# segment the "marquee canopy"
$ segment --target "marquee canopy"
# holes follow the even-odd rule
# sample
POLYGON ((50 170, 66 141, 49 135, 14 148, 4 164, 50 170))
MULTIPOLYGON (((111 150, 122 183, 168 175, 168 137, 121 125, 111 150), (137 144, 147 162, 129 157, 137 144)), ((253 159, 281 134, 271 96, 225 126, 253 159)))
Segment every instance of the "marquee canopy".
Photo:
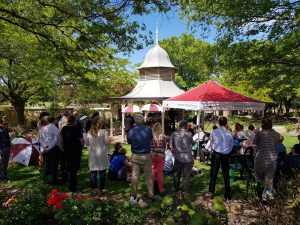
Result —
POLYGON ((175 108, 189 110, 224 110, 228 111, 233 110, 246 110, 263 111, 264 109, 265 103, 240 94, 224 87, 218 84, 214 81, 211 80, 190 90, 184 93, 174 97, 168 99, 163 102, 163 107, 168 108, 175 108))

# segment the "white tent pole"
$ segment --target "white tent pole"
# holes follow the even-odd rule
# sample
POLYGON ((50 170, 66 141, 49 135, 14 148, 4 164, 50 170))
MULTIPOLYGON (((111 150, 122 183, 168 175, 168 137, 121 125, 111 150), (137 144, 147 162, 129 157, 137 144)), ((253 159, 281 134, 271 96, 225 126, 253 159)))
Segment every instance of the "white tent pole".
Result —
POLYGON ((197 118, 196 125, 199 126, 200 124, 200 117, 201 113, 199 109, 197 112, 197 118))
POLYGON ((165 121, 164 116, 165 118, 164 111, 164 107, 163 110, 161 113, 162 117, 161 115, 162 121, 162 132, 164 135, 165 127, 165 121))
POLYGON ((201 111, 201 126, 203 129, 204 132, 204 127, 205 115, 204 111, 201 111))

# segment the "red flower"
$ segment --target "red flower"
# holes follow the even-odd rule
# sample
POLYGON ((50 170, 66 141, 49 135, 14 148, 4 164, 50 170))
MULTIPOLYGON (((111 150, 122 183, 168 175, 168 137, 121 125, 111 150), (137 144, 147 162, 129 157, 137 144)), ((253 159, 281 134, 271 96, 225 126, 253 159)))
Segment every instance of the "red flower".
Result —
POLYGON ((62 199, 65 199, 69 197, 69 194, 65 193, 63 194, 62 195, 62 199))
POLYGON ((54 197, 50 197, 47 202, 49 206, 51 206, 55 204, 56 200, 54 197))
POLYGON ((56 209, 57 208, 61 208, 62 206, 62 202, 60 201, 56 201, 55 204, 56 209))
POLYGON ((52 189, 51 191, 51 195, 56 195, 58 193, 58 189, 52 189))
POLYGON ((82 201, 84 199, 82 195, 79 195, 75 197, 76 199, 82 201))

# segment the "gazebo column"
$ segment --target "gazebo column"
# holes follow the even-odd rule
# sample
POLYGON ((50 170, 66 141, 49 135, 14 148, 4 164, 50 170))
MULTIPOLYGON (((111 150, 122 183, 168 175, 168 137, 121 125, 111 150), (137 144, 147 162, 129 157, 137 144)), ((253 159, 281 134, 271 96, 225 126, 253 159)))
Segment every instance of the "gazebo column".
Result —
POLYGON ((125 125, 124 127, 125 119, 125 113, 123 113, 123 109, 124 109, 126 105, 125 102, 122 102, 121 106, 122 114, 122 123, 121 128, 122 136, 121 141, 124 142, 125 142, 125 125))
POLYGON ((110 135, 112 138, 113 134, 113 111, 112 104, 110 104, 110 135))

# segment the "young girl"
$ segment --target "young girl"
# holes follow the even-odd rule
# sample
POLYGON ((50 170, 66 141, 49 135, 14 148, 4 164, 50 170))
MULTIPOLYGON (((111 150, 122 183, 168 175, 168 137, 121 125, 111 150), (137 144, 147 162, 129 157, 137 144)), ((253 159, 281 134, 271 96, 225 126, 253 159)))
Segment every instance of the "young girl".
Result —
POLYGON ((108 146, 111 142, 110 138, 107 131, 103 129, 104 121, 99 117, 95 117, 92 121, 90 129, 87 134, 87 143, 89 146, 89 162, 88 162, 90 170, 90 185, 92 189, 99 188, 99 195, 102 195, 104 190, 106 173, 106 168, 108 167, 109 161, 108 154, 109 146, 108 146), (99 185, 97 185, 97 175, 99 172, 99 185))

